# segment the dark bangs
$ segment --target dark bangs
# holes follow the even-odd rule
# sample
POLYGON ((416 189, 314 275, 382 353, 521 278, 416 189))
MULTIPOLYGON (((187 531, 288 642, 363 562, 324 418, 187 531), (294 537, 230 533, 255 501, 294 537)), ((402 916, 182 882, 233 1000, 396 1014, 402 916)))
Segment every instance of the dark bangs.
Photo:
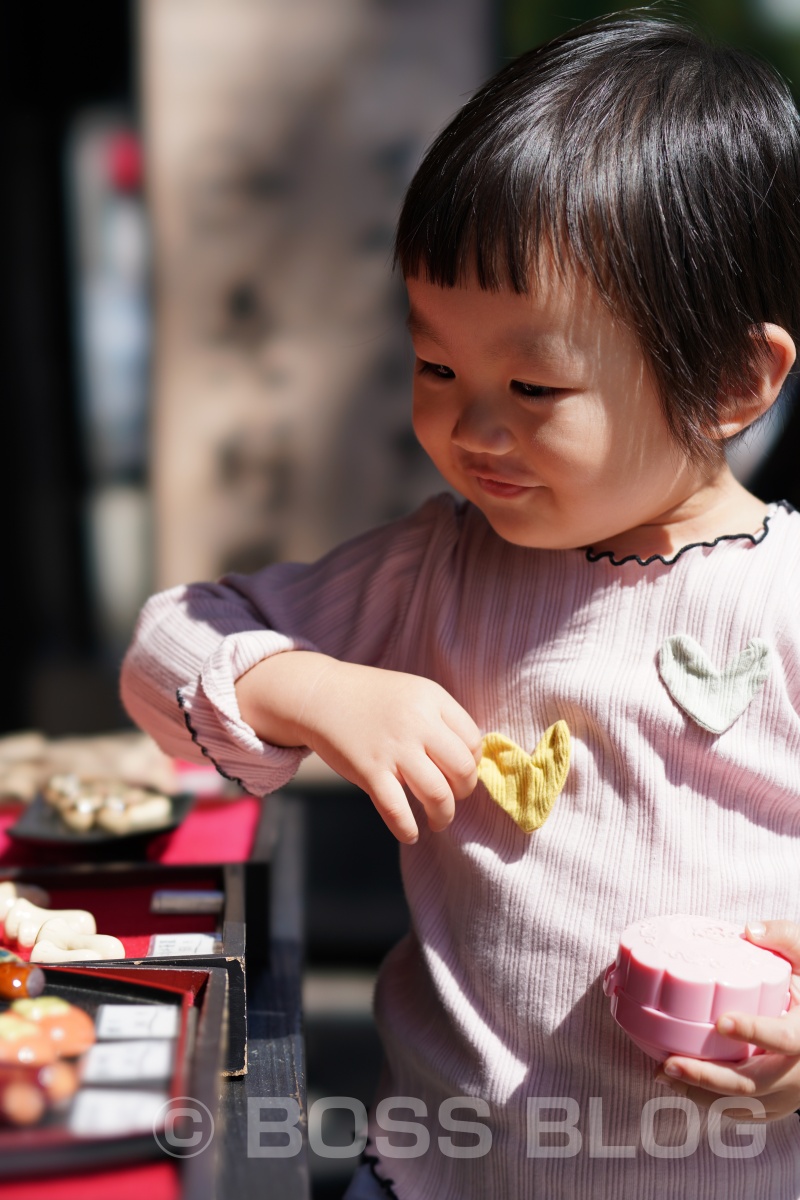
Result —
POLYGON ((590 23, 516 59, 489 81, 465 106, 432 145, 407 192, 398 226, 394 259, 406 277, 424 274, 440 286, 453 287, 473 273, 485 290, 509 287, 521 295, 533 289, 542 255, 553 255, 561 271, 576 269, 590 280, 610 308, 637 336, 660 393, 667 419, 679 443, 694 456, 713 457, 726 396, 747 393, 764 347, 758 329, 767 320, 783 326, 796 340, 800 331, 800 219, 800 121, 788 88, 765 64, 745 54, 714 45, 690 29, 667 20, 628 14, 590 23))

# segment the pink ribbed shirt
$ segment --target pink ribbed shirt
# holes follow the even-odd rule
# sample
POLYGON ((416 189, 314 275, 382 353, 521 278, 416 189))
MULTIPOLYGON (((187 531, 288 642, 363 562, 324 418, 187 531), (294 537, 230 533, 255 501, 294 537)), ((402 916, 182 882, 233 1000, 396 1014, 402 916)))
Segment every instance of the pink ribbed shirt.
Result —
POLYGON ((265 655, 299 645, 352 661, 423 674, 445 686, 484 731, 498 730, 530 751, 551 724, 563 718, 571 733, 571 765, 564 788, 542 828, 524 834, 479 785, 443 833, 431 834, 420 818, 420 841, 400 851, 412 929, 383 963, 376 995, 376 1016, 387 1056, 380 1098, 411 1097, 417 1116, 395 1104, 372 1112, 369 1151, 402 1200, 553 1200, 696 1198, 700 1200, 798 1200, 800 1196, 800 1123, 795 1116, 768 1125, 765 1145, 746 1148, 752 1136, 726 1122, 715 1132, 681 1100, 653 1083, 654 1064, 615 1026, 601 984, 621 931, 639 917, 682 912, 734 920, 800 916, 800 516, 784 504, 772 506, 762 532, 686 548, 669 562, 595 558, 583 551, 536 551, 504 543, 474 507, 440 495, 408 518, 355 539, 313 565, 279 564, 254 575, 172 589, 148 601, 124 664, 121 693, 131 715, 169 753, 190 759, 204 753, 256 794, 272 791, 292 777, 302 753, 263 744, 239 716, 233 683, 265 655), (725 731, 714 734, 684 709, 679 685, 664 681, 658 654, 675 635, 689 636, 720 669, 733 662, 753 639, 766 644, 766 676, 725 731), (419 1131, 407 1136, 412 1156, 397 1154, 403 1136, 389 1130, 389 1119, 427 1124, 431 1142, 425 1154, 419 1131), (452 1121, 478 1122, 482 1129, 458 1135, 452 1121), (450 1104, 457 1097, 478 1098, 469 1111, 450 1104))

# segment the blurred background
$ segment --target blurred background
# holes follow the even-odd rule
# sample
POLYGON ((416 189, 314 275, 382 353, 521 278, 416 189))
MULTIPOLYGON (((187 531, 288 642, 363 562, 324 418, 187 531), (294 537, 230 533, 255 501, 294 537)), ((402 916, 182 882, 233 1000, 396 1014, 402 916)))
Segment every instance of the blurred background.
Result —
MULTIPOLYGON (((118 730, 128 724, 117 699, 118 665, 142 599, 156 588, 290 558, 313 558, 352 534, 409 510, 440 484, 414 443, 407 418, 411 360, 403 329, 404 294, 390 267, 393 227, 402 195, 427 144, 468 95, 504 60, 583 19, 632 5, 578 0, 216 0, 82 0, 58 5, 29 0, 0 8, 2 186, 0 190, 0 365, 5 463, 0 476, 4 548, 0 733, 36 728, 51 737, 118 730)), ((368 1014, 374 967, 405 923, 393 843, 360 795, 314 778, 298 785, 311 809, 307 875, 309 1088, 321 1094, 370 1095, 377 1054, 368 1014)), ((691 0, 653 10, 679 12, 727 40, 767 57, 800 90, 800 0, 691 0)), ((800 502, 798 413, 785 403, 779 417, 737 451, 735 469, 764 498, 800 502)), ((351 1162, 316 1163, 316 1195, 337 1195, 351 1162)))
MULTIPOLYGON (((467 96, 503 59, 613 6, 598 0, 353 0, 83 0, 60 6, 32 0, 0 10, 2 188, 0 192, 0 336, 5 469, 0 476, 6 569, 2 592, 4 688, 0 689, 0 732, 35 728, 53 736, 115 729, 126 724, 116 696, 117 667, 141 601, 152 589, 280 559, 314 557, 348 536, 408 510, 440 484, 414 443, 408 420, 410 356, 402 323, 403 289, 389 268, 393 227, 402 194, 427 144, 467 96)), ((772 61, 796 89, 800 80, 800 0, 687 0, 671 8, 772 61)), ((779 420, 739 455, 738 469, 766 492, 797 499, 796 436, 778 440, 779 420)))

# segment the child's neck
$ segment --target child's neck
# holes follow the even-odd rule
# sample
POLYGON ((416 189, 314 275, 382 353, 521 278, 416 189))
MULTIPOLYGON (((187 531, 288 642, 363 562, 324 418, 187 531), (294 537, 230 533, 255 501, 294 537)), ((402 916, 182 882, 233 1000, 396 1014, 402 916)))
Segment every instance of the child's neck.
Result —
POLYGON ((746 490, 735 478, 726 463, 713 477, 706 479, 679 502, 647 522, 593 544, 592 549, 597 552, 612 551, 616 559, 632 555, 645 559, 656 554, 669 559, 685 546, 700 542, 712 542, 720 536, 757 533, 762 527, 767 505, 746 490))

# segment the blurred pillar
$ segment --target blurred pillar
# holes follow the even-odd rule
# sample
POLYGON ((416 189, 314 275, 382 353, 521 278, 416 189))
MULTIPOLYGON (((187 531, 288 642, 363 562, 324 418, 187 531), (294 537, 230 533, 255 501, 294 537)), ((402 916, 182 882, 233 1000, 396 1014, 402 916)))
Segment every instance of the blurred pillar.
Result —
POLYGON ((142 100, 155 265, 156 321, 152 473, 157 527, 156 585, 257 567, 270 560, 315 557, 343 538, 408 509, 440 484, 410 436, 410 357, 403 328, 403 288, 390 272, 393 228, 402 195, 427 143, 495 65, 492 0, 193 0, 141 0, 142 100))

